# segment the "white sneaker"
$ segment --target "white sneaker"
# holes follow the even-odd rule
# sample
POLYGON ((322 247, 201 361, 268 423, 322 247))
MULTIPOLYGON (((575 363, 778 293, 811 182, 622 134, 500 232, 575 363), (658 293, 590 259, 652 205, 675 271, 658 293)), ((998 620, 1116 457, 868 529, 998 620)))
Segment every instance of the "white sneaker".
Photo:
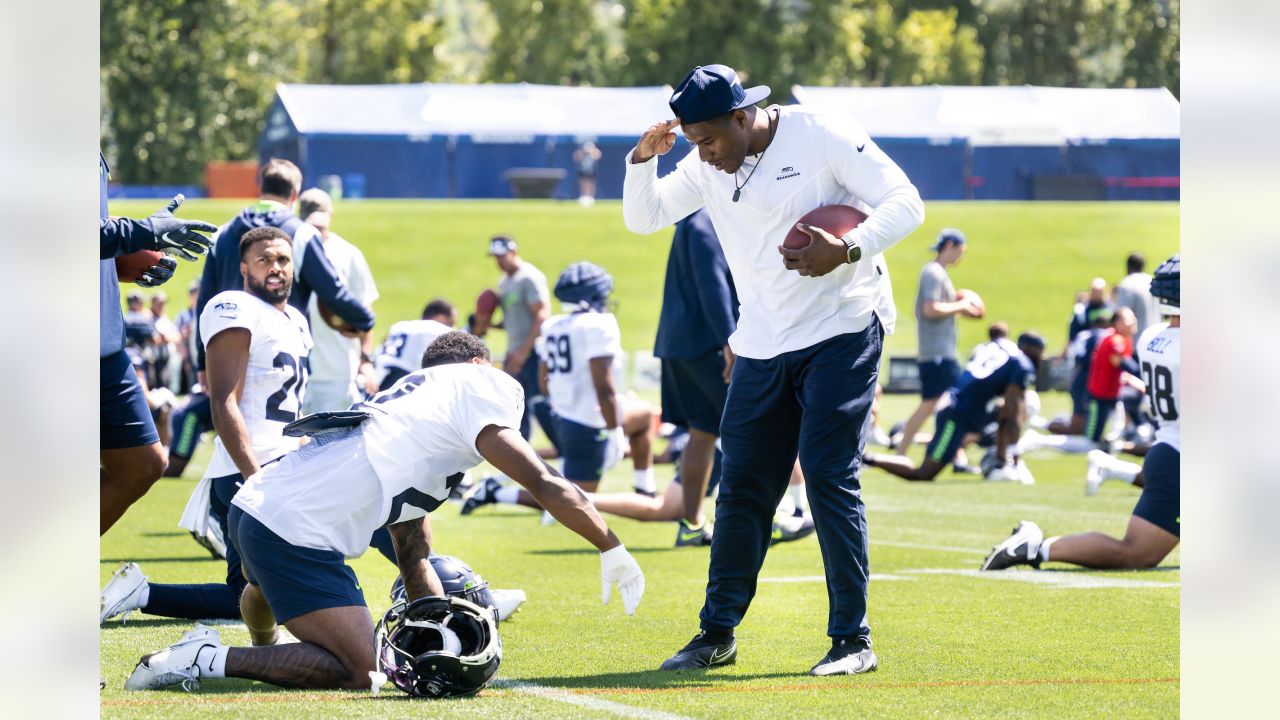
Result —
POLYGON ((100 596, 100 625, 109 619, 122 615, 121 621, 124 622, 132 611, 140 609, 139 597, 147 586, 148 578, 142 574, 139 566, 133 562, 122 563, 102 590, 100 596))
MULTIPOLYGON (((189 692, 199 688, 199 679, 202 674, 209 672, 209 668, 201 666, 198 660, 201 651, 207 648, 215 650, 221 646, 220 635, 215 629, 202 625, 197 625, 177 642, 165 649, 142 657, 125 684, 125 689, 135 691, 153 689, 176 685, 180 685, 189 692)), ((206 655, 206 662, 210 661, 210 655, 206 655)))
POLYGON ((1086 496, 1092 496, 1097 494, 1106 477, 1106 466, 1112 457, 1101 450, 1090 450, 1087 456, 1088 460, 1088 466, 1086 474, 1086 496))
POLYGON ((1035 479, 1024 459, 1019 458, 1017 465, 1017 470, 1019 474, 1020 482, 1025 485, 1035 485, 1035 479))
POLYGON ((554 525, 558 522, 553 515, 547 511, 543 510, 540 519, 540 525, 544 527, 554 525))
POLYGON ((1017 455, 1022 456, 1032 451, 1039 449, 1043 444, 1043 435, 1033 429, 1027 429, 1016 444, 1015 451, 1017 455))
POLYGON ((497 611, 499 622, 505 621, 519 609, 527 600, 525 591, 518 589, 491 589, 490 593, 497 611))

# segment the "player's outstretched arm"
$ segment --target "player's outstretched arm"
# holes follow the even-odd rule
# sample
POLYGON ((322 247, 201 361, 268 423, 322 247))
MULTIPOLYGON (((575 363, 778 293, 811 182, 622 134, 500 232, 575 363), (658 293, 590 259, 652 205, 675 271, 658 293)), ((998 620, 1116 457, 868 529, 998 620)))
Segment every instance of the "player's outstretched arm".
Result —
POLYGON ((445 594, 442 585, 429 560, 431 535, 428 515, 403 522, 390 525, 387 528, 392 539, 401 576, 404 580, 406 593, 410 601, 429 596, 441 596, 445 594))

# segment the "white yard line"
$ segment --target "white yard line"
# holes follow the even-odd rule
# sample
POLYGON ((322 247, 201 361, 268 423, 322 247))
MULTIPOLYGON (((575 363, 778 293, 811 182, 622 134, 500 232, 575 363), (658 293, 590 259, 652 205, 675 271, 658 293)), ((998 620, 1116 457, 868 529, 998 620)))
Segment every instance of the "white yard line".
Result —
POLYGON ((531 682, 508 680, 498 680, 492 684, 496 687, 519 693, 613 715, 644 720, 693 720, 685 716, 666 712, 627 705, 591 696, 578 695, 569 690, 547 687, 531 682))
POLYGON ((1072 589, 1117 588, 1180 588, 1180 583, 1161 582, 1120 577, 1108 577, 1071 572, 1037 571, 1027 570, 984 571, 969 569, 930 568, 932 569, 909 569, 901 572, 916 574, 941 575, 957 575, 991 580, 1020 582, 1072 589))

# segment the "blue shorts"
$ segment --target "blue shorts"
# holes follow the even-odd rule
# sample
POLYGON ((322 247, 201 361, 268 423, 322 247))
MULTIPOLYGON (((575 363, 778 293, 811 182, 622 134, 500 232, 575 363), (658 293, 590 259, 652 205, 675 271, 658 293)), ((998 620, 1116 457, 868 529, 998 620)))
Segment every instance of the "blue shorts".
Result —
POLYGON ((719 436, 720 432, 720 423, 727 396, 728 385, 723 380, 724 361, 723 350, 717 350, 694 358, 684 359, 662 359, 661 364, 661 400, 663 421, 719 436))
POLYGON ((122 350, 111 355, 100 358, 100 449, 120 449, 151 445, 159 442, 159 436, 144 394, 131 361, 127 353, 122 350))
POLYGON ((1095 443, 1101 442, 1108 422, 1115 409, 1116 399, 1100 399, 1089 394, 1085 410, 1086 426, 1083 434, 1095 443))
POLYGON ((956 412, 953 404, 935 413, 935 426, 934 433, 926 449, 925 458, 945 465, 952 462, 966 435, 973 432, 981 432, 984 424, 981 420, 974 422, 956 412))
POLYGON ((1158 443, 1150 448, 1144 459, 1142 472, 1144 485, 1142 493, 1135 507, 1133 514, 1180 538, 1180 452, 1166 443, 1158 443))
POLYGON ((604 474, 609 431, 602 429, 592 428, 557 415, 555 420, 560 452, 563 462, 563 473, 567 480, 577 482, 599 482, 604 474))
POLYGON ((1088 410, 1089 395, 1083 386, 1077 388, 1073 385, 1069 390, 1069 394, 1072 401, 1072 412, 1073 416, 1087 416, 1088 410))
POLYGON ((961 374, 960 366, 955 359, 946 358, 918 362, 919 374, 921 385, 921 396, 923 400, 935 400, 945 393, 956 384, 961 374))
POLYGON ((191 394, 186 405, 174 412, 170 419, 172 440, 169 452, 171 456, 190 460, 193 455, 203 434, 213 429, 210 400, 206 394, 191 394))
POLYGON ((353 606, 366 607, 364 595, 358 580, 340 552, 295 546, 283 539, 238 506, 232 504, 228 516, 228 530, 240 553, 244 576, 248 582, 260 588, 278 623, 285 624, 292 619, 308 613, 329 608, 353 606))

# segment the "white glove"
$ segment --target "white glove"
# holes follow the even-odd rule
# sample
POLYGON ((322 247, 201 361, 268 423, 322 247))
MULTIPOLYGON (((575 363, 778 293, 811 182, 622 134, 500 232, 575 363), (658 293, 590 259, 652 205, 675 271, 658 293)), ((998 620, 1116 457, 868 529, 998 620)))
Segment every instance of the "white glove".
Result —
POLYGON ((626 437, 620 425, 610 430, 602 430, 603 433, 608 433, 607 443, 605 453, 604 468, 607 470, 619 464, 625 458, 626 441, 626 437))
POLYGON ((602 602, 606 605, 610 603, 613 587, 616 583, 623 602, 626 615, 633 615, 644 593, 645 583, 644 576, 639 566, 624 546, 620 545, 612 549, 601 553, 602 602))

